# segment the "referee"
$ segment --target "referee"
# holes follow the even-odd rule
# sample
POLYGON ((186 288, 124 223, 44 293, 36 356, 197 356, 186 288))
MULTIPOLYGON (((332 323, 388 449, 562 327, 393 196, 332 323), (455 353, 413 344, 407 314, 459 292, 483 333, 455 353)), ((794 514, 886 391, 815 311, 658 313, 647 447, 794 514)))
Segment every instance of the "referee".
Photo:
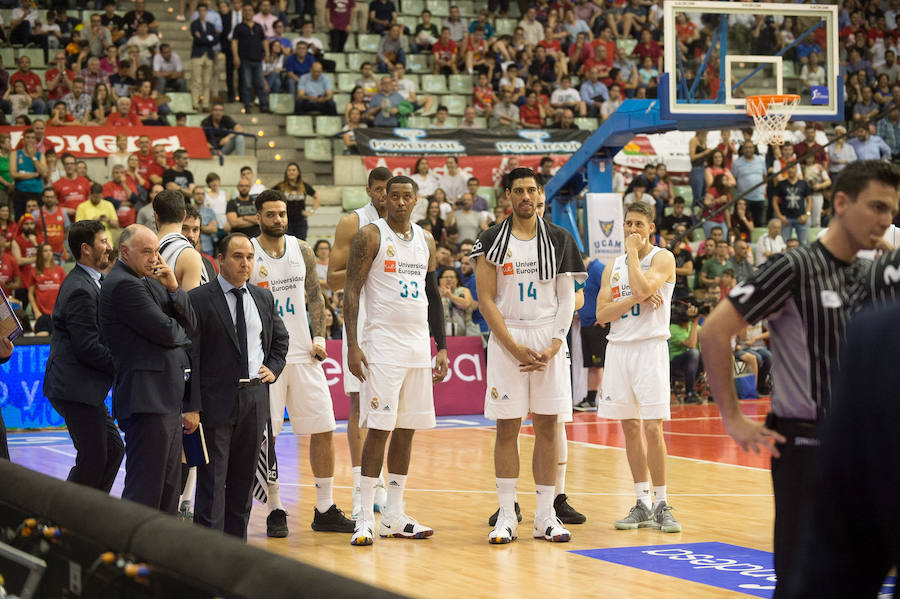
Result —
POLYGON ((772 452, 771 466, 775 500, 774 548, 777 583, 775 599, 786 597, 783 580, 795 567, 805 515, 813 495, 814 463, 819 443, 817 427, 828 411, 831 395, 831 383, 845 335, 847 321, 867 297, 865 282, 872 262, 855 258, 858 250, 880 248, 881 240, 898 209, 899 172, 890 162, 859 161, 841 172, 833 186, 833 216, 827 233, 814 243, 773 256, 747 280, 733 288, 727 302, 721 302, 707 320, 700 334, 710 385, 729 435, 744 449, 758 452, 761 445, 772 452), (773 351, 773 377, 776 383, 766 424, 752 422, 741 411, 733 379, 730 338, 749 325, 767 318, 773 351))

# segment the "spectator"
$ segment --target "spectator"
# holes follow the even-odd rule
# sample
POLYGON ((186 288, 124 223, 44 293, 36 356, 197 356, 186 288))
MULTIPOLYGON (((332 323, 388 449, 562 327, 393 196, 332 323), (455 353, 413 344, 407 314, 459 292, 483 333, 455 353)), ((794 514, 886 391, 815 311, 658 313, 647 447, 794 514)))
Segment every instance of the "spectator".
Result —
POLYGON ((694 275, 694 267, 693 258, 689 243, 685 236, 686 226, 681 224, 671 229, 666 231, 662 234, 663 246, 668 248, 675 255, 676 271, 676 276, 675 287, 673 293, 673 300, 684 299, 691 295, 691 289, 688 282, 688 277, 694 275), (680 239, 677 244, 674 244, 677 235, 680 239))
POLYGON ((401 35, 402 31, 401 25, 397 24, 390 25, 389 33, 383 36, 379 44, 377 52, 377 68, 380 73, 388 73, 393 72, 394 65, 398 63, 405 65, 406 61, 404 46, 404 39, 401 35))
POLYGON ((730 227, 732 238, 748 241, 752 241, 752 234, 755 227, 753 220, 748 207, 748 203, 745 198, 739 198, 734 205, 730 217, 730 227))
POLYGON ((786 230, 786 236, 790 238, 793 230, 796 234, 797 238, 801 245, 806 245, 808 241, 808 221, 811 214, 812 192, 806 181, 801 178, 797 169, 789 169, 788 178, 779 182, 775 188, 773 200, 773 207, 776 217, 780 219, 782 224, 782 231, 786 230))
POLYGON ((79 126, 82 124, 72 115, 68 111, 66 103, 62 101, 57 101, 54 105, 49 119, 48 120, 48 126, 56 127, 65 126, 79 126))
POLYGON ((440 38, 432 45, 433 63, 433 74, 458 74, 458 55, 459 51, 457 43, 452 39, 450 27, 444 26, 441 30, 440 38))
POLYGON ((463 119, 458 125, 458 129, 473 129, 482 128, 485 126, 475 120, 478 118, 474 106, 467 106, 464 111, 463 119))
POLYGON ((128 139, 127 135, 123 134, 117 134, 115 139, 116 145, 116 149, 108 154, 106 161, 108 178, 111 178, 114 166, 118 165, 127 166, 127 161, 131 153, 127 151, 128 139))
POLYGON ((472 322, 472 311, 473 301, 470 290, 460 284, 459 275, 455 269, 448 266, 440 270, 439 279, 439 291, 442 301, 444 313, 444 320, 447 336, 481 335, 480 328, 472 322))
POLYGON ((466 239, 475 239, 482 230, 481 226, 483 219, 482 213, 477 211, 473 210, 474 195, 467 191, 461 195, 459 200, 456 203, 457 209, 453 211, 453 221, 456 226, 461 238, 466 239))
POLYGON ((722 175, 724 183, 727 188, 733 188, 736 184, 735 178, 726 164, 725 155, 720 149, 714 149, 707 159, 707 166, 704 172, 706 187, 711 187, 716 176, 722 175))
POLYGON ((765 219, 766 207, 765 186, 766 168, 764 159, 756 155, 756 146, 749 140, 744 142, 741 149, 741 156, 734 160, 732 166, 733 176, 735 180, 737 193, 748 201, 748 207, 753 219, 754 225, 761 226, 765 219))
POLYGON ((832 179, 849 164, 857 160, 856 152, 852 144, 848 142, 846 137, 847 129, 841 125, 836 125, 834 129, 835 135, 835 141, 828 147, 829 165, 829 171, 832 179))
POLYGON ((74 75, 72 71, 66 67, 66 56, 64 51, 58 51, 54 53, 54 67, 46 71, 45 76, 47 95, 47 100, 52 101, 60 99, 71 91, 74 75))
POLYGON ((109 29, 102 25, 101 14, 95 14, 90 15, 88 27, 82 29, 82 38, 87 42, 90 54, 91 55, 99 58, 105 56, 107 48, 112 46, 112 35, 109 29))
POLYGON ((103 198, 103 187, 98 183, 92 183, 90 190, 90 194, 87 200, 78 205, 76 212, 75 221, 90 220, 96 220, 102 222, 106 228, 108 234, 114 239, 118 237, 113 237, 113 230, 119 229, 119 225, 117 211, 111 202, 103 198))
POLYGON ((13 119, 26 118, 33 101, 32 97, 27 93, 25 81, 18 80, 13 83, 12 88, 8 88, 2 99, 9 107, 10 115, 13 119))
MULTIPOLYGON (((215 47, 220 44, 220 35, 216 31, 215 27, 208 19, 209 12, 206 3, 202 2, 197 5, 197 18, 190 24, 190 32, 192 40, 191 53, 191 70, 192 74, 191 91, 193 105, 198 112, 203 112, 203 100, 208 107, 211 103, 211 88, 216 57, 215 47)), ((165 92, 161 88, 160 93, 165 92)))
POLYGON ((495 60, 493 55, 488 52, 489 47, 485 37, 485 31, 483 26, 479 24, 474 27, 472 34, 467 37, 465 44, 465 53, 464 57, 467 73, 472 74, 476 72, 481 73, 486 73, 488 80, 492 80, 493 76, 495 60))
POLYGON ((221 180, 217 173, 212 172, 207 175, 206 180, 207 189, 205 195, 205 205, 212 209, 215 214, 215 219, 219 226, 219 230, 225 233, 229 232, 230 228, 226 214, 228 200, 224 191, 220 188, 221 180))
POLYGON ((329 26, 329 46, 331 52, 343 53, 349 33, 351 22, 352 13, 356 4, 355 0, 328 0, 326 5, 327 19, 329 26))
POLYGON ((258 22, 254 22, 253 6, 248 3, 242 7, 242 22, 235 27, 233 35, 232 48, 235 66, 241 68, 241 100, 244 106, 245 113, 249 114, 251 110, 251 85, 256 92, 261 111, 265 113, 269 111, 268 93, 266 92, 262 72, 262 59, 267 51, 268 45, 263 28, 258 22))
POLYGON ((397 127, 399 124, 397 117, 398 111, 398 107, 404 100, 393 88, 393 83, 390 77, 386 76, 381 79, 380 91, 372 97, 366 114, 369 118, 373 118, 375 127, 397 127))
POLYGON ((82 69, 78 75, 84 80, 84 92, 89 96, 93 96, 96 86, 102 83, 108 85, 109 80, 105 72, 100 69, 100 62, 98 58, 94 57, 90 57, 87 61, 87 67, 82 69))
POLYGON ((262 185, 259 179, 255 177, 252 169, 248 164, 240 168, 240 174, 241 178, 246 178, 251 181, 250 197, 255 201, 257 195, 266 190, 266 186, 262 185))
POLYGON ((120 228, 124 228, 134 223, 136 219, 136 211, 135 206, 139 203, 138 184, 134 179, 129 179, 125 165, 118 164, 114 168, 111 180, 102 185, 102 197, 115 206, 120 228))
POLYGON ((116 103, 116 110, 109 115, 104 123, 108 126, 142 126, 142 122, 137 114, 131 110, 131 100, 127 97, 120 97, 116 103))
POLYGON ((125 13, 124 18, 125 29, 128 37, 132 36, 137 32, 139 23, 145 23, 150 30, 157 30, 158 24, 152 13, 145 11, 146 0, 134 0, 134 9, 125 13))
POLYGON ((734 242, 733 247, 732 269, 735 278, 737 282, 742 282, 749 279, 755 270, 749 250, 749 240, 743 240, 739 239, 734 242))
POLYGON ((732 260, 728 258, 729 252, 729 244, 725 239, 716 240, 715 250, 714 254, 708 259, 704 261, 700 274, 699 281, 702 286, 709 288, 715 285, 717 287, 722 284, 722 273, 727 269, 734 272, 734 265, 732 260))
POLYGON ((201 126, 204 130, 211 153, 216 156, 233 155, 243 156, 245 152, 245 139, 243 135, 237 135, 243 132, 243 127, 237 123, 229 116, 224 114, 224 105, 220 103, 212 104, 211 114, 201 122, 201 126))
POLYGON ((397 12, 394 3, 389 0, 372 0, 369 4, 369 10, 368 23, 370 31, 375 33, 382 34, 397 22, 397 12))
POLYGON ((214 252, 215 243, 218 238, 219 227, 215 213, 210 207, 206 205, 206 192, 202 186, 196 186, 192 193, 193 207, 196 208, 200 226, 198 250, 203 253, 211 256, 214 252))
POLYGON ((61 261, 66 259, 67 255, 65 241, 70 221, 64 210, 59 207, 55 191, 50 186, 42 192, 42 199, 43 205, 32 213, 42 232, 42 240, 50 243, 57 259, 61 261))
POLYGON ((374 95, 379 92, 380 86, 379 81, 375 77, 372 65, 368 61, 361 64, 361 73, 362 77, 356 80, 355 85, 361 87, 364 91, 364 97, 366 102, 369 102, 374 95))
POLYGON ((653 220, 656 221, 656 199, 651 195, 647 191, 650 185, 646 178, 642 175, 634 178, 632 182, 632 191, 624 196, 623 203, 625 207, 637 202, 642 202, 650 206, 653 214, 653 220))
POLYGON ((396 91, 407 101, 412 103, 414 112, 422 109, 426 113, 430 111, 434 101, 433 96, 423 96, 422 102, 417 101, 415 82, 410 79, 406 78, 406 67, 401 63, 397 61, 394 65, 394 82, 396 87, 396 91))
POLYGON ((824 193, 831 187, 831 180, 824 164, 818 162, 815 153, 807 153, 803 159, 804 164, 803 169, 803 176, 807 183, 812 193, 812 199, 811 212, 808 225, 812 227, 821 227, 821 218, 824 202, 824 193))
POLYGON ((427 198, 433 195, 440 186, 440 182, 436 173, 430 170, 429 159, 423 156, 416 161, 411 178, 417 185, 419 199, 416 207, 418 210, 414 209, 415 213, 425 213, 425 208, 427 205, 427 198))
POLYGON ((35 219, 31 213, 26 212, 19 220, 16 234, 11 244, 11 251, 18 265, 23 282, 22 299, 27 298, 27 289, 30 284, 38 251, 39 241, 36 231, 35 219))
POLYGON ((14 187, 14 182, 10 170, 10 159, 13 155, 12 151, 10 134, 3 132, 0 136, 0 207, 7 206, 7 219, 8 215, 9 199, 14 187))
POLYGON ((110 92, 110 87, 102 83, 95 86, 94 94, 91 100, 90 120, 89 124, 97 125, 101 125, 105 124, 108 117, 115 109, 115 102, 110 92))
POLYGON ((817 130, 815 124, 811 123, 807 123, 804 128, 804 139, 794 146, 795 153, 802 161, 807 152, 811 153, 816 161, 826 167, 828 166, 828 155, 825 149, 817 142, 816 138, 817 130))
POLYGON ((23 141, 22 148, 10 154, 10 174, 15 183, 15 191, 12 195, 12 202, 15 217, 20 217, 25 213, 27 201, 31 199, 39 201, 43 190, 43 183, 42 178, 47 175, 47 169, 46 162, 42 153, 38 151, 34 129, 26 129, 23 133, 23 141))
POLYGON ((448 110, 446 106, 440 105, 437 109, 432 121, 428 127, 432 129, 447 129, 452 128, 447 122, 448 114, 448 110))
POLYGON ((150 81, 145 80, 139 83, 137 89, 137 93, 132 96, 131 101, 131 112, 137 115, 143 125, 148 126, 163 126, 167 123, 160 117, 159 111, 159 107, 156 101, 152 96, 152 87, 150 81))
MULTIPOLYGON (((446 174, 440 178, 440 187, 445 192, 448 199, 451 204, 455 204, 467 190, 467 186, 469 175, 460 170, 458 160, 456 156, 448 156, 446 162, 446 174)), ((471 235, 472 239, 478 235, 471 235)))
POLYGON ((52 322, 50 317, 54 308, 61 284, 66 275, 66 271, 54 262, 54 254, 52 246, 47 243, 43 243, 39 246, 33 272, 28 287, 29 302, 36 322, 33 328, 38 336, 52 334, 52 322))
POLYGON ((368 127, 368 125, 361 120, 362 114, 361 109, 352 106, 347 114, 346 122, 342 129, 342 136, 345 146, 344 154, 353 155, 358 155, 359 151, 355 135, 355 129, 368 127))
POLYGON ((103 5, 104 13, 100 15, 101 21, 101 25, 110 31, 112 43, 117 44, 123 39, 126 34, 125 30, 126 26, 125 21, 123 17, 115 13, 117 7, 116 0, 104 0, 103 5))
POLYGON ((599 71, 596 67, 592 67, 588 71, 586 80, 581 84, 580 93, 582 101, 585 103, 587 114, 594 117, 601 116, 600 112, 604 102, 610 99, 610 94, 609 90, 605 84, 599 80, 599 71))
POLYGON ((145 23, 139 23, 135 34, 128 40, 127 45, 137 47, 139 51, 138 55, 141 65, 150 65, 151 61, 159 43, 159 37, 154 33, 150 32, 148 25, 145 23))
MULTIPOLYGON (((304 21, 300 27, 301 35, 293 40, 293 46, 302 41, 307 43, 309 53, 313 55, 316 60, 324 63, 324 46, 321 40, 313 35, 313 23, 310 21, 304 21)), ((276 21, 276 28, 280 24, 276 21)), ((287 45, 291 48, 291 43, 287 45)))
POLYGON ((873 98, 873 91, 870 85, 863 85, 861 91, 862 92, 861 99, 855 105, 853 111, 853 117, 856 122, 863 123, 875 117, 880 112, 880 108, 873 98))
POLYGON ((459 7, 451 5, 449 12, 449 17, 442 20, 442 28, 447 27, 450 31, 450 38, 459 45, 462 45, 466 40, 468 33, 468 29, 466 23, 461 19, 459 7))
POLYGON ((432 22, 432 15, 430 11, 426 9, 421 12, 421 22, 416 25, 413 36, 413 41, 411 49, 413 53, 426 52, 431 52, 433 46, 438 40, 441 34, 436 24, 432 22))
POLYGON ((518 76, 518 67, 515 63, 507 66, 506 72, 497 84, 498 89, 501 97, 504 91, 511 91, 512 101, 518 106, 525 104, 526 92, 526 88, 524 80, 518 76))
POLYGON ((13 8, 10 14, 10 28, 9 43, 27 45, 32 44, 47 49, 48 45, 47 34, 40 34, 40 27, 38 11, 31 0, 21 0, 21 7, 13 8))
POLYGON ((316 258, 316 270, 320 285, 323 292, 327 297, 331 297, 331 293, 327 285, 327 276, 331 245, 326 239, 318 239, 313 247, 314 254, 316 258))
POLYGON ((553 91, 550 100, 550 106, 556 109, 568 108, 576 112, 579 116, 583 117, 587 115, 587 104, 582 99, 578 91, 571 87, 571 82, 570 77, 566 76, 560 80, 560 86, 553 91))
POLYGON ((522 28, 524 33, 526 43, 531 47, 537 46, 543 40, 544 36, 543 25, 537 19, 537 12, 534 6, 531 6, 526 10, 524 18, 519 22, 518 26, 522 28))
POLYGON ((69 112, 81 125, 86 125, 91 115, 92 99, 84 91, 84 79, 77 77, 73 80, 72 87, 72 91, 61 98, 69 112))
POLYGON ((691 216, 684 213, 685 201, 683 197, 677 195, 672 202, 672 213, 667 215, 662 216, 660 230, 664 234, 675 230, 678 225, 690 226, 692 222, 691 216))
POLYGON ((479 73, 477 77, 477 81, 473 91, 473 112, 480 114, 488 118, 492 117, 493 110, 498 100, 496 95, 486 73, 479 73))
POLYGON ((315 58, 308 52, 308 45, 302 42, 295 45, 293 54, 287 57, 284 61, 283 69, 285 74, 286 87, 286 91, 295 96, 297 91, 297 86, 302 76, 310 72, 312 66, 315 62, 315 58))
POLYGON ((237 186, 237 196, 228 202, 226 212, 227 221, 230 227, 231 232, 236 232, 243 233, 249 237, 255 237, 259 235, 260 231, 255 203, 254 199, 250 197, 251 182, 249 178, 243 177, 239 182, 237 186))
POLYGON ((283 181, 275 187, 284 194, 287 207, 287 216, 288 220, 286 233, 305 240, 308 232, 308 217, 316 213, 320 206, 321 200, 312 186, 303 181, 301 169, 297 163, 292 162, 288 164, 285 170, 283 181), (312 206, 307 205, 312 199, 312 206))
POLYGON ((445 227, 445 223, 441 215, 441 202, 435 199, 428 200, 420 200, 420 202, 424 201, 426 206, 424 217, 416 222, 430 232, 434 238, 436 242, 440 243, 444 240, 445 227))
POLYGON ((891 157, 896 161, 900 159, 900 110, 897 105, 894 105, 885 117, 877 121, 877 135, 883 140, 890 150, 891 157))
POLYGON ((501 94, 502 101, 495 106, 493 113, 492 126, 508 127, 519 128, 520 114, 519 108, 512 102, 512 93, 508 90, 504 90, 501 94))
POLYGON ((166 189, 182 191, 186 198, 190 198, 194 187, 194 178, 192 172, 187 169, 189 162, 189 157, 187 151, 180 149, 175 151, 173 155, 174 161, 174 165, 165 171, 162 178, 162 183, 166 189))
POLYGON ((685 395, 679 399, 684 404, 698 404, 702 402, 695 392, 697 378, 700 366, 700 351, 698 347, 698 334, 700 330, 698 308, 689 301, 679 301, 673 308, 669 327, 670 335, 668 342, 670 362, 670 375, 673 380, 678 377, 683 378, 685 382, 685 395))
POLYGON ((31 97, 30 112, 38 114, 47 114, 47 105, 43 98, 43 91, 40 76, 31 71, 31 59, 27 56, 21 56, 18 60, 18 70, 9 77, 9 85, 14 88, 15 82, 20 80, 24 83, 26 94, 31 97))
POLYGON ((294 112, 296 114, 305 114, 313 112, 328 115, 336 115, 337 111, 333 97, 334 93, 332 84, 328 75, 323 73, 323 68, 321 62, 315 62, 312 67, 311 71, 300 78, 297 89, 294 112))
POLYGON ((814 52, 808 56, 808 62, 801 67, 800 74, 801 83, 807 89, 803 90, 811 94, 811 87, 825 85, 827 81, 826 71, 820 63, 820 53, 814 52))
POLYGON ((117 72, 108 78, 109 84, 114 98, 130 97, 132 92, 132 88, 136 85, 136 81, 129 73, 132 65, 128 59, 122 59, 119 63, 117 72))
MULTIPOLYGON (((467 181, 467 191, 472 195, 472 210, 479 213, 485 213, 489 210, 488 201, 483 197, 479 195, 480 185, 479 179, 475 177, 470 177, 467 181)), ((482 214, 482 221, 485 215, 482 214)))
POLYGON ((13 298, 15 291, 23 288, 22 277, 18 266, 9 248, 9 243, 5 236, 0 236, 0 292, 4 293, 8 298, 13 298))

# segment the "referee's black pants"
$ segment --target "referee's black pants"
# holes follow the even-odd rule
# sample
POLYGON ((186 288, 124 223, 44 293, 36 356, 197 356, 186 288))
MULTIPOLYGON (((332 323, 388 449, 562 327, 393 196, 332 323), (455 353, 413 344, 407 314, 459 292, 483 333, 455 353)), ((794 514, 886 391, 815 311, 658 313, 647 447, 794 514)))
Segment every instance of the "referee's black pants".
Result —
POLYGON ((7 434, 5 424, 2 418, 2 414, 0 414, 0 459, 4 459, 9 460, 10 458, 8 449, 7 438, 7 434))
POLYGON ((815 491, 815 469, 819 446, 815 421, 779 418, 769 413, 765 425, 786 437, 786 443, 776 445, 781 457, 770 459, 775 501, 774 556, 775 573, 778 581, 773 599, 786 599, 788 590, 787 580, 804 564, 804 553, 809 549, 806 545, 813 495, 815 491))

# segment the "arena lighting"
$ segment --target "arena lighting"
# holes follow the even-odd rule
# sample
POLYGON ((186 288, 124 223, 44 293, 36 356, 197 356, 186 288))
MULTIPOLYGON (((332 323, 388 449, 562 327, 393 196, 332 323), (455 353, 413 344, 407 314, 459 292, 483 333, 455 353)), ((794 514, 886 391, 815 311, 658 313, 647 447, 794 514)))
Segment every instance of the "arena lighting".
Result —
POLYGON ((261 137, 265 136, 264 135, 264 131, 263 130, 259 130, 258 132, 258 136, 261 137))
POLYGON ((276 154, 275 156, 275 160, 278 161, 282 160, 281 159, 281 155, 280 154, 276 154))
POLYGON ((269 141, 269 144, 268 144, 270 148, 274 148, 275 146, 275 142, 273 141, 269 141))

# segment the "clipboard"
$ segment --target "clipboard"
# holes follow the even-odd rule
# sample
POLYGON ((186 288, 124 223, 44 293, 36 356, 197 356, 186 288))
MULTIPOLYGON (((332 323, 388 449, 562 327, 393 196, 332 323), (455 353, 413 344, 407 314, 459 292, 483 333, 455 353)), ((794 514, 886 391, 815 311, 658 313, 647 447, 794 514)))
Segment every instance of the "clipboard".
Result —
POLYGON ((0 335, 6 337, 11 342, 18 337, 23 334, 23 329, 5 293, 0 290, 0 296, 3 296, 3 301, 0 305, 0 335))

